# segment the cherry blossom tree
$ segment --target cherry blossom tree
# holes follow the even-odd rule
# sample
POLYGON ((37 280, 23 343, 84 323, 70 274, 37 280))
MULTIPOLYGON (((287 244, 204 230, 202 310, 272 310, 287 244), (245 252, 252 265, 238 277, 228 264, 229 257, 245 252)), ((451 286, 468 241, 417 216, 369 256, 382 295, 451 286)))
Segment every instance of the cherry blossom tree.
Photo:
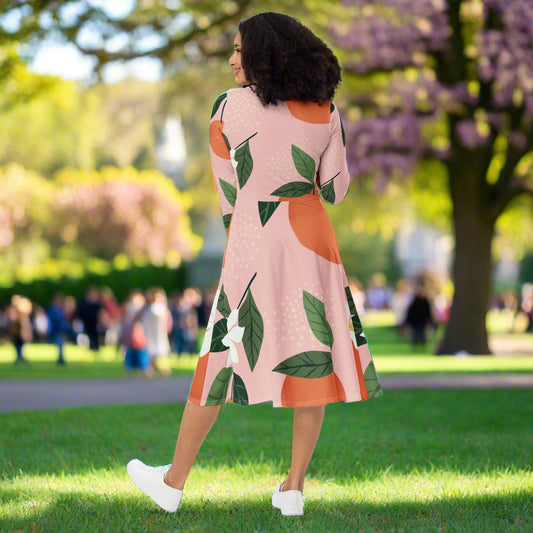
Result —
POLYGON ((452 209, 455 245, 452 273, 455 289, 450 319, 439 349, 439 353, 454 353, 462 350, 479 354, 490 353, 485 320, 490 295, 492 263, 491 249, 498 219, 519 196, 533 195, 533 2, 525 0, 382 0, 372 3, 360 0, 346 0, 344 4, 353 8, 354 16, 350 23, 331 29, 345 51, 345 77, 353 77, 357 91, 348 96, 346 136, 350 164, 355 177, 372 176, 378 190, 392 179, 411 175, 415 165, 424 158, 437 158, 445 166, 452 209))
POLYGON ((66 243, 76 243, 89 253, 108 260, 119 254, 125 254, 131 257, 144 257, 154 264, 163 264, 168 260, 178 262, 182 259, 191 259, 201 247, 201 239, 191 231, 188 211, 192 204, 189 194, 178 191, 170 179, 155 171, 137 171, 133 168, 119 169, 108 167, 99 172, 84 172, 72 170, 61 171, 57 179, 58 191, 56 208, 57 218, 61 220, 60 239, 66 243))

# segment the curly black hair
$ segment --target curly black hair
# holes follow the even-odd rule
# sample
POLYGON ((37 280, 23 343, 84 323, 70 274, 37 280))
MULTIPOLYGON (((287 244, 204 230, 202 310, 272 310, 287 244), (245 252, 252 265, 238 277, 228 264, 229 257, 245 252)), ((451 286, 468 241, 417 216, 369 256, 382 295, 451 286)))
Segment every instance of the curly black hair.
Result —
POLYGON ((242 68, 254 90, 264 105, 273 104, 291 99, 312 101, 320 104, 327 100, 331 100, 341 80, 341 71, 338 60, 329 47, 308 28, 295 18, 275 12, 265 12, 253 16, 240 22, 239 26, 242 42, 241 56, 242 68))

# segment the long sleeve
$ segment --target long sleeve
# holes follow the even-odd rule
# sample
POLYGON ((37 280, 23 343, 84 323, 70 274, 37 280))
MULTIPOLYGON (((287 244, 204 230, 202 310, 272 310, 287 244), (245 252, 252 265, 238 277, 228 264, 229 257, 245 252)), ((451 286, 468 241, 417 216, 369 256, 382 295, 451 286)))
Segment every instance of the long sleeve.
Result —
POLYGON ((331 103, 330 126, 331 130, 329 142, 321 157, 318 171, 319 177, 318 183, 321 195, 328 204, 336 204, 343 200, 348 191, 350 181, 350 177, 347 166, 344 129, 343 128, 341 118, 337 108, 331 103))
POLYGON ((215 101, 211 117, 209 132, 209 137, 212 172, 218 196, 223 220, 225 228, 229 232, 230 223, 237 194, 237 176, 231 160, 230 153, 229 143, 223 132, 224 126, 224 113, 227 105, 228 99, 227 93, 222 93, 215 101))

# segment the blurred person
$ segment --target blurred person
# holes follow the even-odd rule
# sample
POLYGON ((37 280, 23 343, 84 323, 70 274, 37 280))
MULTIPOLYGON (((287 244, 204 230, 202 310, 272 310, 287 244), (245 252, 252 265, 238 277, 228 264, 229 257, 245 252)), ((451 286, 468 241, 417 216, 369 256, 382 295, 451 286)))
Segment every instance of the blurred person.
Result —
POLYGON ((52 302, 47 311, 48 323, 48 333, 50 341, 53 344, 57 347, 58 351, 57 365, 65 365, 66 363, 64 357, 64 344, 67 337, 72 331, 72 329, 66 318, 65 311, 65 295, 61 291, 54 294, 52 302))
POLYGON ((172 320, 171 339, 172 349, 179 357, 183 351, 184 343, 184 335, 182 315, 184 310, 182 307, 181 303, 183 295, 181 292, 173 292, 170 296, 170 303, 169 308, 172 320))
MULTIPOLYGON (((66 294, 64 297, 63 307, 65 319, 69 326, 69 331, 66 340, 75 344, 82 344, 80 341, 80 336, 84 335, 83 331, 84 329, 82 320, 77 315, 77 307, 78 307, 76 299, 71 295, 66 294)), ((88 345, 87 341, 86 345, 88 345)))
POLYGON ((34 336, 33 337, 33 342, 44 342, 47 340, 48 336, 49 323, 46 311, 41 306, 35 305, 34 310, 32 314, 32 324, 34 336))
POLYGON ((217 291, 217 287, 211 286, 204 291, 203 296, 201 293, 201 301, 198 310, 198 317, 199 327, 206 328, 211 310, 213 306, 214 301, 217 291))
POLYGON ((152 468, 135 459, 126 468, 133 482, 167 512, 176 512, 182 499, 184 485, 200 446, 217 418, 222 405, 229 400, 242 405, 272 402, 274 407, 294 407, 291 467, 287 476, 272 496, 272 505, 284 515, 303 515, 303 481, 319 435, 327 403, 361 401, 381 395, 379 382, 342 265, 334 231, 321 198, 332 204, 340 202, 347 193, 350 177, 347 166, 344 135, 339 112, 331 100, 340 81, 340 67, 332 51, 306 27, 292 17, 276 13, 261 13, 241 22, 229 63, 239 87, 221 94, 214 104, 210 126, 210 139, 212 167, 228 238, 222 271, 188 399, 182 417, 172 465, 152 468), (304 371, 292 376, 295 366, 304 371))
POLYGON ((451 297, 443 292, 439 292, 435 297, 433 301, 434 315, 435 320, 438 325, 446 325, 449 319, 451 308, 451 297))
POLYGON ((390 288, 387 285, 387 279, 383 273, 376 273, 372 275, 368 289, 367 288, 366 299, 368 308, 378 310, 388 309, 391 296, 390 288))
POLYGON ((405 325, 411 329, 411 343, 414 349, 419 346, 425 349, 427 341, 427 328, 431 326, 434 330, 436 326, 431 309, 431 304, 427 296, 427 293, 423 284, 419 282, 415 289, 414 295, 407 309, 405 321, 405 325))
POLYGON ((109 287, 104 287, 100 292, 100 297, 102 306, 101 319, 101 324, 104 335, 104 340, 106 345, 115 345, 119 338, 119 334, 122 312, 121 307, 117 301, 113 292, 109 287))
POLYGON ((363 284, 359 280, 355 278, 351 278, 349 281, 349 286, 354 302, 356 308, 360 317, 366 315, 366 297, 363 284))
POLYGON ((102 306, 98 289, 91 285, 87 290, 85 296, 81 301, 78 307, 77 314, 83 324, 84 332, 87 336, 89 341, 89 349, 96 354, 100 350, 99 328, 102 306))
POLYGON ((526 332, 531 333, 533 332, 533 283, 526 283, 522 285, 521 294, 521 309, 526 315, 527 319, 526 332))
POLYGON ((23 353, 24 345, 32 341, 32 327, 30 317, 32 310, 32 304, 29 299, 19 295, 14 295, 11 300, 11 304, 8 308, 7 313, 7 328, 8 336, 14 346, 16 353, 16 357, 15 364, 26 363, 28 362, 23 353))
POLYGON ((141 315, 141 320, 146 338, 146 347, 151 365, 153 370, 164 375, 170 374, 168 365, 165 365, 163 360, 169 355, 170 351, 169 333, 172 331, 172 320, 165 291, 158 287, 149 289, 146 294, 146 298, 147 302, 141 315))
POLYGON ((197 289, 193 288, 187 288, 184 292, 181 303, 182 312, 181 314, 183 337, 183 350, 185 353, 192 354, 197 352, 198 334, 199 327, 198 312, 198 308, 201 303, 201 297, 197 289))
POLYGON ((149 376, 153 375, 153 369, 151 368, 148 354, 146 346, 146 338, 141 320, 141 316, 145 309, 146 301, 144 294, 139 289, 135 289, 130 292, 128 300, 125 306, 124 320, 121 329, 121 341, 125 348, 124 363, 126 369, 132 371, 140 371, 149 376))
POLYGON ((402 336, 406 328, 404 326, 408 307, 412 299, 412 290, 408 280, 401 278, 397 283, 390 302, 390 307, 395 317, 395 323, 397 331, 402 336))

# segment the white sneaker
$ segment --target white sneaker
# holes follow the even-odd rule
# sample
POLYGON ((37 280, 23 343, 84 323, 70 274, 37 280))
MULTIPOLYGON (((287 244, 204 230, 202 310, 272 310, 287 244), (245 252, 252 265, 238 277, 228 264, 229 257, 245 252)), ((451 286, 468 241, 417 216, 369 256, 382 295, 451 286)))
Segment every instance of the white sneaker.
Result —
POLYGON ((127 471, 134 484, 162 508, 166 511, 172 513, 178 509, 183 495, 183 491, 172 487, 166 484, 164 480, 167 473, 171 465, 155 467, 148 466, 139 460, 134 458, 127 465, 127 471))
POLYGON ((272 496, 272 503, 273 507, 280 509, 283 516, 299 516, 303 515, 304 501, 303 492, 296 490, 281 491, 284 484, 284 482, 279 486, 281 487, 275 489, 272 496))

